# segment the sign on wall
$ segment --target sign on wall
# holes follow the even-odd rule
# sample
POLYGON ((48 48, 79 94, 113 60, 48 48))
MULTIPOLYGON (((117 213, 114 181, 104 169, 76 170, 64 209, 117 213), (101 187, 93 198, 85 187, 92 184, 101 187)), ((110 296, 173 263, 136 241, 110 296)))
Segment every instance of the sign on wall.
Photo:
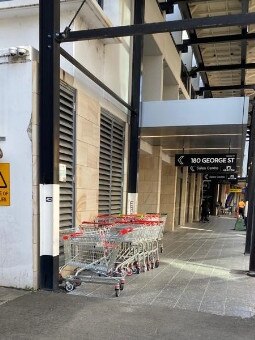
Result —
POLYGON ((0 163, 0 206, 10 206, 10 164, 8 163, 0 163))
POLYGON ((200 173, 209 173, 213 172, 222 173, 234 173, 236 170, 236 154, 175 154, 175 166, 182 166, 180 167, 186 166, 189 168, 189 172, 200 173))
POLYGON ((242 189, 240 188, 230 188, 229 191, 231 193, 242 193, 242 189))
POLYGON ((235 173, 233 174, 204 174, 203 176, 203 180, 213 181, 222 182, 234 182, 238 180, 237 174, 235 173))

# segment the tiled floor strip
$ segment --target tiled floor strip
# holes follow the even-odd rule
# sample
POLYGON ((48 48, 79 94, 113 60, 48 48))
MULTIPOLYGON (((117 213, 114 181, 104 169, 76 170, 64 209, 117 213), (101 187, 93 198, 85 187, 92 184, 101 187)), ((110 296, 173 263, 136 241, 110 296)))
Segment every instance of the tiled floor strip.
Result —
MULTIPOLYGON (((168 306, 174 308, 191 310, 222 315, 249 317, 255 315, 255 279, 247 276, 245 272, 249 265, 249 256, 243 256, 245 237, 245 232, 234 231, 235 218, 212 217, 209 223, 195 223, 165 234, 164 239, 164 253, 162 254, 159 268, 137 275, 133 275, 127 279, 127 283, 124 290, 119 298, 120 302, 125 303, 168 306)), ((108 298, 115 298, 110 286, 98 286, 91 284, 82 285, 71 294, 108 298)))

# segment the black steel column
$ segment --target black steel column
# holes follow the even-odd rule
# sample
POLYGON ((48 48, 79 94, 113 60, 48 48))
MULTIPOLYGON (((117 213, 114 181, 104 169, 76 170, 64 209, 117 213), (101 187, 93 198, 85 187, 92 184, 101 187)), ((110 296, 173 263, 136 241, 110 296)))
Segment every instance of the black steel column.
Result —
POLYGON ((57 289, 58 285, 59 258, 58 247, 58 231, 59 226, 58 222, 58 209, 59 199, 58 195, 59 151, 59 105, 60 49, 59 44, 55 42, 55 34, 60 32, 60 0, 39 0, 39 30, 40 39, 39 48, 39 60, 40 64, 39 69, 39 86, 40 90, 39 111, 40 122, 39 133, 39 142, 40 168, 39 172, 40 182, 40 288, 52 290, 57 289))
MULTIPOLYGON (((141 78, 142 74, 141 70, 142 66, 143 50, 143 35, 138 36, 133 36, 133 52, 132 75, 131 105, 133 109, 131 113, 130 126, 130 134, 129 157, 128 187, 128 193, 137 193, 138 166, 138 160, 139 156, 138 152, 139 148, 139 124, 140 102, 140 96, 141 78)), ((144 16, 145 0, 134 0, 134 24, 140 24, 144 22, 144 16)))
MULTIPOLYGON (((250 257, 249 270, 248 275, 251 276, 255 277, 255 168, 254 164, 255 156, 255 150, 254 146, 255 136, 254 137, 255 130, 255 126, 254 128, 255 122, 255 106, 253 106, 252 114, 251 131, 251 138, 250 142, 252 143, 252 159, 251 161, 252 163, 250 171, 251 173, 250 177, 250 181, 248 184, 248 188, 249 192, 248 196, 249 198, 248 217, 248 219, 251 213, 252 219, 251 228, 250 235, 251 233, 250 242, 250 257)), ((247 233, 248 235, 248 230, 247 233)))
POLYGON ((251 240, 251 233, 253 221, 253 216, 254 214, 253 209, 253 205, 254 195, 251 189, 255 187, 255 180, 253 162, 254 145, 255 141, 255 114, 254 107, 251 114, 250 135, 249 143, 248 160, 248 165, 247 169, 248 173, 248 207, 247 224, 246 237, 245 250, 244 254, 250 254, 251 240))

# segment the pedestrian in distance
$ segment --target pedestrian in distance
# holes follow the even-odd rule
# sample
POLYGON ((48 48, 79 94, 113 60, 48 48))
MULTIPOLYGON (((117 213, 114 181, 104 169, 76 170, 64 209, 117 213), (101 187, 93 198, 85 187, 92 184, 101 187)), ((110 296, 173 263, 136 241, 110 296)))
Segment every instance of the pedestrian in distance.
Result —
POLYGON ((201 208, 201 222, 206 223, 204 222, 209 222, 209 213, 210 215, 209 202, 206 200, 205 199, 202 203, 201 208))
POLYGON ((245 203, 243 199, 241 199, 238 204, 238 213, 240 217, 241 215, 244 220, 244 213, 245 203))
POLYGON ((217 216, 220 216, 221 211, 222 207, 222 202, 219 200, 216 204, 217 212, 217 216))
POLYGON ((245 203, 244 214, 244 223, 246 230, 247 228, 247 224, 248 210, 248 202, 249 204, 248 199, 245 203))

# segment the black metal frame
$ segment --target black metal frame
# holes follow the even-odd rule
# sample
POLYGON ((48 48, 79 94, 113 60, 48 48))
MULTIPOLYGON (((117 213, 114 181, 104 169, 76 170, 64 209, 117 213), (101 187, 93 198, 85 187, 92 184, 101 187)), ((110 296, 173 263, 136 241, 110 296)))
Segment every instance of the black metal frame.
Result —
POLYGON ((250 167, 248 175, 248 204, 247 229, 245 249, 245 253, 250 253, 249 271, 247 275, 255 277, 255 168, 254 164, 255 156, 255 150, 254 146, 255 138, 255 126, 254 122, 255 118, 255 105, 253 105, 252 115, 251 136, 249 146, 249 163, 250 167))
POLYGON ((195 92, 199 95, 206 91, 218 91, 237 90, 250 89, 254 89, 255 91, 255 84, 247 84, 245 85, 235 85, 217 86, 212 86, 202 87, 197 91, 195 92))
POLYGON ((186 30, 188 31, 197 29, 236 26, 241 26, 255 23, 255 13, 248 13, 245 14, 217 16, 204 18, 197 18, 181 20, 159 22, 155 23, 151 23, 128 25, 116 27, 101 28, 95 29, 75 31, 65 31, 57 35, 56 38, 59 43, 80 41, 85 40, 92 40, 130 36, 142 35, 169 32, 181 31, 186 30))
MULTIPOLYGON (((178 3, 182 6, 186 6, 186 18, 182 20, 143 24, 144 0, 135 0, 135 24, 126 26, 92 29, 84 31, 71 32, 69 28, 61 33, 59 28, 60 22, 60 0, 40 0, 40 94, 40 179, 40 184, 49 184, 58 183, 58 158, 59 136, 59 77, 60 43, 85 40, 130 36, 134 36, 133 53, 133 65, 132 72, 133 80, 131 106, 125 102, 121 103, 131 111, 129 173, 128 192, 137 192, 138 152, 140 89, 143 38, 144 34, 151 34, 186 30, 192 33, 190 37, 193 41, 197 39, 194 29, 233 26, 245 26, 255 23, 255 13, 244 13, 236 15, 230 15, 192 19, 187 9, 187 0, 167 1, 172 4, 178 3)), ((41 288, 50 289, 55 289, 57 284, 57 270, 55 264, 51 263, 49 282, 45 282, 45 277, 49 275, 45 268, 41 268, 41 288)), ((61 49, 61 54, 88 76, 88 71, 73 58, 61 49)), ((226 87, 207 87, 208 79, 204 76, 205 91, 224 90, 226 87)), ((255 252, 255 222, 253 230, 251 255, 255 252)), ((103 88, 104 84, 89 73, 90 78, 103 88)), ((121 99, 112 91, 107 91, 117 100, 121 99)), ((241 88, 254 88, 254 85, 247 85, 241 84, 241 88)), ((240 86, 234 85, 234 87, 227 87, 229 89, 240 89, 240 86)), ((197 47, 197 53, 200 57, 199 64, 201 59, 199 47, 197 47)), ((243 31, 242 37, 247 39, 247 34, 243 31)))
POLYGON ((246 70, 251 69, 255 69, 255 63, 246 63, 242 64, 242 63, 240 64, 230 64, 222 65, 204 66, 199 66, 195 68, 192 69, 189 73, 190 76, 192 76, 199 72, 216 72, 232 70, 238 70, 242 69, 246 70))
MULTIPOLYGON (((39 4, 40 12, 39 16, 40 20, 40 34, 39 51, 40 55, 39 74, 40 89, 39 104, 39 118, 40 122, 39 129, 39 184, 57 184, 59 180, 59 118, 60 96, 59 92, 60 86, 60 78, 59 74, 60 70, 60 47, 54 38, 60 27, 60 8, 59 1, 50 1, 40 0, 39 4)), ((40 288, 54 290, 58 288, 59 257, 45 254, 40 257, 40 288)))
POLYGON ((253 205, 252 201, 254 200, 254 194, 251 188, 255 188, 255 183, 254 168, 253 164, 255 136, 255 126, 254 122, 255 118, 255 107, 253 104, 253 109, 251 113, 251 126, 249 142, 248 160, 247 164, 248 182, 248 209, 246 237, 245 248, 244 254, 250 254, 251 240, 251 233, 253 221, 253 205))
POLYGON ((60 46, 60 54, 74 66, 78 69, 85 75, 88 77, 95 83, 109 94, 120 103, 125 107, 131 111, 133 111, 133 108, 126 102, 113 91, 102 82, 89 71, 81 64, 67 52, 62 48, 60 46))
POLYGON ((176 45, 178 49, 178 50, 183 51, 187 50, 188 46, 192 46, 196 45, 207 44, 222 43, 236 41, 240 41, 244 40, 245 41, 254 40, 255 38, 255 33, 246 33, 244 34, 238 34, 222 36, 205 37, 188 39, 184 40, 182 44, 178 44, 176 45))
MULTIPOLYGON (((128 183, 128 193, 136 193, 137 191, 138 164, 139 141, 139 133, 140 99, 140 90, 142 66, 143 48, 143 35, 133 37, 133 50, 132 73, 131 105, 133 107, 133 111, 131 115, 130 124, 130 142, 129 146, 128 183)), ((144 21, 145 0, 134 0, 134 25, 142 25, 144 21)))

